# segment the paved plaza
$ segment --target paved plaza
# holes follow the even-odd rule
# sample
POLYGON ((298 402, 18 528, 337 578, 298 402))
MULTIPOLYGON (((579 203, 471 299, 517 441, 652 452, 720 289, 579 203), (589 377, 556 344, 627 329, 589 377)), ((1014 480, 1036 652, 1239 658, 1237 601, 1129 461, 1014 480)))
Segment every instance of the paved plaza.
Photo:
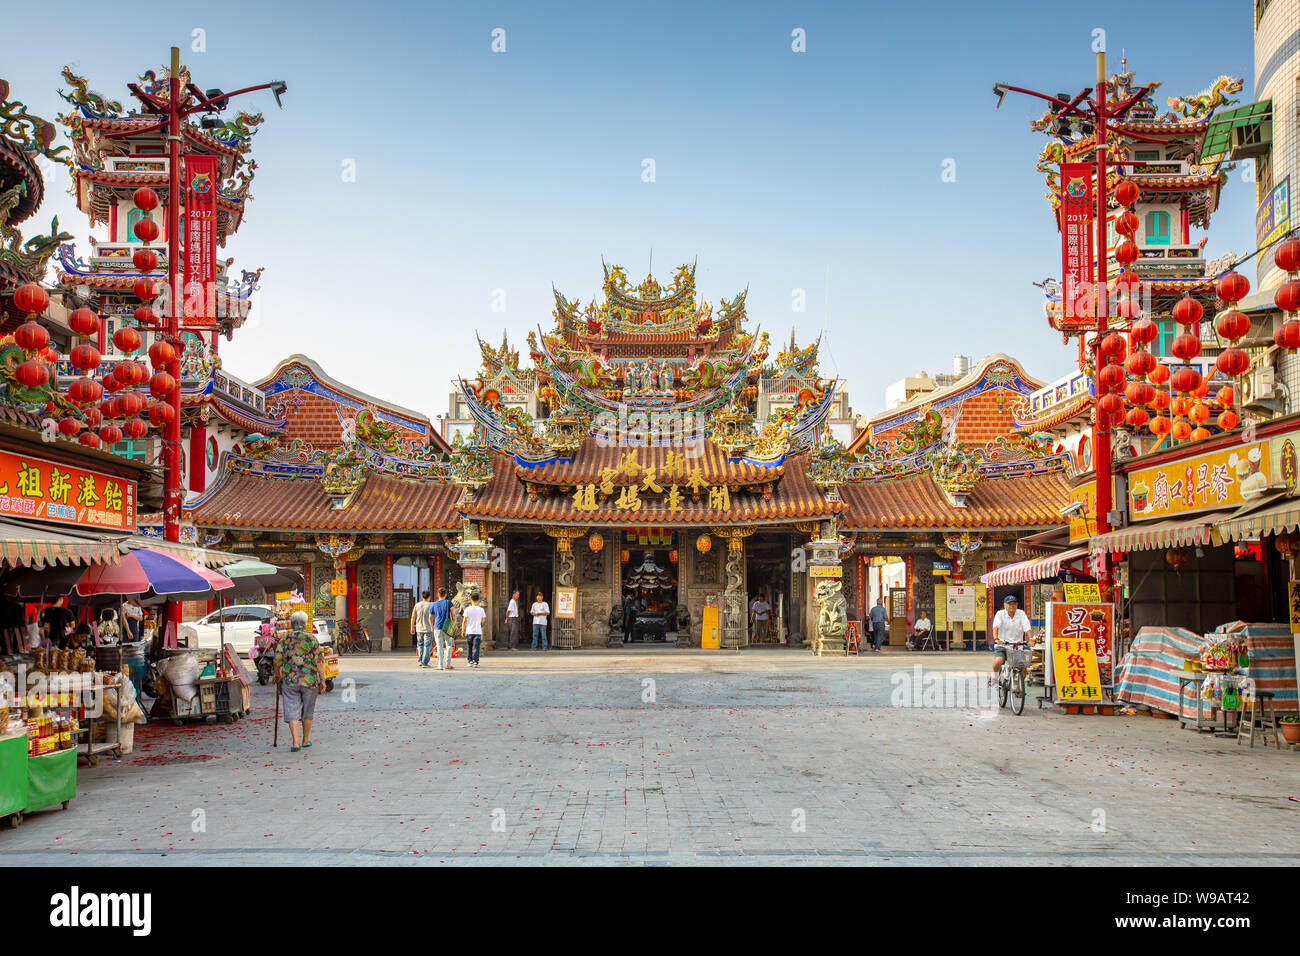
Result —
POLYGON ((786 649, 732 652, 658 651, 509 652, 487 655, 480 670, 420 671, 405 653, 344 658, 341 685, 320 700, 313 748, 291 754, 285 728, 272 749, 274 688, 254 686, 254 715, 233 725, 151 725, 138 729, 134 754, 81 770, 78 796, 69 810, 34 814, 16 831, 0 831, 0 863, 17 864, 167 865, 334 864, 791 864, 1297 864, 1300 858, 1300 753, 1242 746, 1148 717, 1069 717, 1028 705, 1022 717, 975 707, 898 707, 890 702, 921 673, 985 671, 987 653, 819 658, 786 649))

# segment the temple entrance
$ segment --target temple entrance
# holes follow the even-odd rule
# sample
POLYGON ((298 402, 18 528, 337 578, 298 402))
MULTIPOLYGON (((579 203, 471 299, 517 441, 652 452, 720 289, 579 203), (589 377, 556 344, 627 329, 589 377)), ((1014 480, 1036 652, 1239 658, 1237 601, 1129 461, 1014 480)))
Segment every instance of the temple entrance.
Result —
POLYGON ((676 600, 678 592, 678 568, 671 549, 629 546, 624 552, 628 559, 621 564, 621 589, 620 600, 624 606, 629 599, 634 603, 635 617, 630 629, 624 622, 624 640, 636 643, 663 643, 668 632, 676 630, 676 600))
POLYGON ((791 617, 791 539, 788 533, 759 533, 745 540, 747 595, 746 621, 749 627, 749 644, 754 645, 770 645, 788 643, 791 617))
MULTIPOLYGON (((542 592, 546 601, 554 612, 553 568, 555 540, 545 534, 511 533, 507 547, 507 592, 501 606, 506 607, 514 590, 520 590, 520 613, 521 619, 520 640, 526 648, 531 643, 532 622, 529 610, 536 599, 538 591, 542 592)), ((550 624, 554 621, 548 621, 548 641, 550 624)))

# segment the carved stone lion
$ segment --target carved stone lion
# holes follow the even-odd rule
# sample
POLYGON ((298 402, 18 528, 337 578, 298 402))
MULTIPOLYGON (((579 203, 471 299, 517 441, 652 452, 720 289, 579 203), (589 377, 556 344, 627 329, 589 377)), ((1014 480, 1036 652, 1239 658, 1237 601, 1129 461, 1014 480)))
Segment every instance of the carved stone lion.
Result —
POLYGON ((816 599, 818 603, 818 639, 816 643, 816 653, 820 657, 825 649, 830 648, 842 650, 847 629, 847 603, 842 591, 841 582, 837 580, 822 580, 816 586, 816 599))

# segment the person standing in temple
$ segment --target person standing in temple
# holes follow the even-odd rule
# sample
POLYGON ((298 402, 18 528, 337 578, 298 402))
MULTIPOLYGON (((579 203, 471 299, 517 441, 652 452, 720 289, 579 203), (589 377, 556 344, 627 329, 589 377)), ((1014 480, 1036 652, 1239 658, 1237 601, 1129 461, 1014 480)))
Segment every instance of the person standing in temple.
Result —
POLYGON ((631 643, 633 639, 634 630, 636 618, 636 605, 631 594, 625 596, 623 607, 623 639, 625 643, 631 643))
POLYGON ((888 617, 883 598, 878 598, 876 605, 872 607, 869 613, 873 631, 873 651, 879 653, 881 651, 885 636, 888 617))
POLYGON ((521 623, 519 602, 521 594, 519 590, 513 590, 506 614, 506 633, 505 650, 512 650, 518 645, 520 638, 520 627, 521 623))
POLYGON ((533 629, 531 649, 536 651, 540 637, 542 651, 548 650, 547 633, 547 628, 549 620, 550 610, 549 604, 545 601, 543 592, 537 591, 536 600, 532 605, 530 609, 533 625, 533 629))

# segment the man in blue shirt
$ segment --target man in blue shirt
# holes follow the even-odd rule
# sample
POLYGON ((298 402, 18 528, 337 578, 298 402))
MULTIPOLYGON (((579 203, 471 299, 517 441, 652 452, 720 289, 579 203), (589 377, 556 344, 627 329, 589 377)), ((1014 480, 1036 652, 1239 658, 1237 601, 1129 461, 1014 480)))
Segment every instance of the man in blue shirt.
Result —
POLYGON ((432 603, 432 613, 437 655, 437 670, 453 669, 451 662, 454 643, 454 631, 450 623, 452 611, 452 602, 447 599, 447 591, 445 587, 438 589, 438 601, 432 603))
POLYGON ((887 621, 887 612, 884 606, 883 598, 879 598, 869 613, 870 620, 874 634, 874 645, 872 650, 880 653, 885 636, 887 621))

